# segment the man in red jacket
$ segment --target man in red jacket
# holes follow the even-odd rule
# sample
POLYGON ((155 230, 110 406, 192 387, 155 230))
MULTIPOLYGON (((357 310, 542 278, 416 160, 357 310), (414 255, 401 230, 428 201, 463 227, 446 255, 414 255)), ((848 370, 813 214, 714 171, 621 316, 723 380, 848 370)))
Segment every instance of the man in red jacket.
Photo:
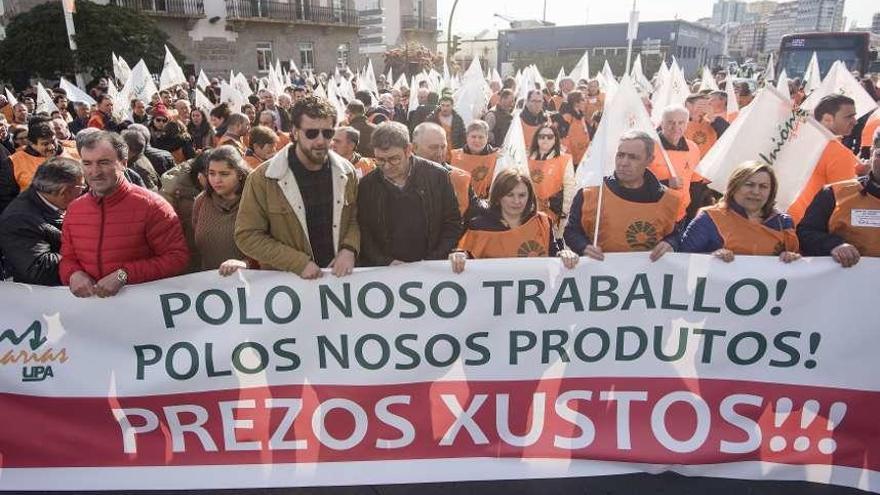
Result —
POLYGON ((62 259, 59 270, 61 280, 76 297, 107 297, 115 295, 127 283, 141 283, 174 276, 183 272, 187 266, 189 253, 180 222, 172 207, 159 195, 143 188, 134 186, 123 178, 128 151, 126 144, 118 134, 101 131, 87 136, 81 144, 82 165, 89 193, 77 199, 68 207, 62 230, 62 259))

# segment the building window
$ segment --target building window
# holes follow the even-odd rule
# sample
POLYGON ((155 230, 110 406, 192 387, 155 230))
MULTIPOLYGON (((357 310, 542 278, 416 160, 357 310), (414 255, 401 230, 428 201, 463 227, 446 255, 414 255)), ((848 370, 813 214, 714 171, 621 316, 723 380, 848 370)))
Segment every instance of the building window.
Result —
POLYGON ((337 66, 341 68, 349 66, 350 47, 350 43, 343 43, 338 46, 337 51, 337 66))
POLYGON ((314 70, 314 50, 313 43, 309 42, 299 43, 300 63, 300 70, 314 70))
POLYGON ((258 72, 268 72, 269 68, 272 64, 274 59, 272 46, 272 42, 257 42, 256 47, 258 72))

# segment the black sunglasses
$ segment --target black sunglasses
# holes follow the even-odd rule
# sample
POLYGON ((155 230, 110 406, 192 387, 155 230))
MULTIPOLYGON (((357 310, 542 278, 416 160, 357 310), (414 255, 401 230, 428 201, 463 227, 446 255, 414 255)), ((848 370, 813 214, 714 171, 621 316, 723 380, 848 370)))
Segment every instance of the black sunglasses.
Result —
POLYGON ((335 129, 307 129, 303 131, 306 138, 312 140, 317 138, 320 133, 324 137, 322 138, 329 140, 333 137, 335 133, 335 129))

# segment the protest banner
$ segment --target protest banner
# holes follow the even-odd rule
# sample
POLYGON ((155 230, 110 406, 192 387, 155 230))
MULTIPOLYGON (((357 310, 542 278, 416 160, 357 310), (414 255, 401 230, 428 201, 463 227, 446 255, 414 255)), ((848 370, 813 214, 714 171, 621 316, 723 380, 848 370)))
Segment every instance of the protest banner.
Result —
POLYGON ((704 255, 669 255, 652 264, 644 253, 608 255, 603 263, 584 259, 575 270, 566 270, 558 259, 508 259, 469 261, 465 274, 453 275, 447 262, 430 262, 356 272, 350 277, 304 281, 288 273, 247 270, 225 279, 210 271, 127 288, 113 299, 75 299, 67 289, 0 284, 3 332, 0 336, 0 487, 7 490, 178 489, 372 484, 415 482, 566 477, 673 470, 687 475, 813 481, 880 491, 879 363, 875 356, 880 337, 871 318, 864 317, 877 295, 879 260, 867 258, 847 270, 826 258, 784 264, 772 257, 739 257, 732 264, 704 255))

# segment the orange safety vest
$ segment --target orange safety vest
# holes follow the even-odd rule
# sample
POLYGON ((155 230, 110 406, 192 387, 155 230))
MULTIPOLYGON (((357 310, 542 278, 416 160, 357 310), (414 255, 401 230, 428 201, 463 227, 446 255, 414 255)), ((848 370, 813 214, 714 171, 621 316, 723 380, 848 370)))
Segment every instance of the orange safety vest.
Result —
POLYGON ((692 140, 700 148, 700 158, 704 157, 709 150, 718 140, 718 136, 715 130, 707 120, 700 120, 699 122, 689 121, 685 133, 686 138, 692 140))
POLYGON ((537 160, 530 158, 528 163, 530 176, 532 182, 538 205, 538 210, 547 214, 555 225, 559 220, 559 215, 550 209, 550 198, 562 192, 566 164, 571 160, 571 155, 564 153, 556 157, 546 160, 537 160))
MULTIPOLYGON (((686 139, 688 151, 665 150, 682 184, 682 188, 678 190, 670 188, 669 192, 679 198, 680 205, 676 221, 684 218, 687 209, 691 201, 689 188, 692 181, 702 180, 701 176, 694 171, 700 160, 700 149, 693 141, 686 139)), ((671 175, 662 154, 659 144, 655 144, 655 153, 654 160, 648 168, 660 181, 671 179, 671 175)))
POLYGON ((9 157, 12 163, 13 173, 20 190, 24 191, 31 183, 37 168, 48 159, 42 156, 34 156, 26 152, 25 148, 21 148, 9 157))
POLYGON ((63 140, 58 143, 64 148, 63 153, 66 156, 68 156, 77 160, 81 160, 81 156, 80 156, 76 146, 76 142, 72 140, 63 140))
POLYGON ((471 184, 471 177, 469 173, 459 168, 450 165, 450 178, 458 203, 461 215, 463 216, 468 209, 470 205, 469 189, 471 184))
POLYGON ((631 252, 652 250, 655 246, 674 230, 679 200, 668 188, 657 203, 641 203, 628 201, 617 195, 603 183, 603 186, 592 186, 582 189, 583 200, 581 225, 587 236, 592 236, 594 232, 600 187, 602 188, 603 202, 600 214, 598 240, 598 244, 603 252, 631 252))
POLYGON ((229 145, 232 146, 238 150, 242 156, 245 156, 247 147, 242 141, 225 135, 220 137, 216 146, 217 147, 225 145, 229 145))
POLYGON ((801 191, 798 197, 789 208, 788 212, 797 225, 802 219, 807 208, 815 196, 824 186, 851 179, 856 178, 856 168, 859 164, 857 157, 836 138, 827 144, 814 169, 808 181, 801 191))
POLYGON ((595 96, 589 96, 584 93, 585 108, 583 113, 585 117, 588 121, 592 119, 593 114, 597 111, 602 111, 604 108, 604 102, 605 98, 604 94, 600 93, 595 96))
POLYGON ((873 137, 878 128, 880 128, 880 110, 875 110, 874 112, 865 124, 861 137, 861 147, 871 147, 873 137))
POLYGON ((261 159, 254 155, 247 155, 243 157, 245 162, 246 162, 250 169, 254 169, 261 165, 263 162, 261 159))
POLYGON ((451 155, 453 143, 452 142, 452 133, 453 129, 452 122, 448 125, 440 123, 441 126, 444 130, 446 134, 447 140, 447 146, 446 161, 449 162, 451 161, 451 155))
POLYGON ((288 133, 282 132, 277 132, 278 140, 275 146, 275 151, 279 151, 289 144, 291 141, 288 133))
POLYGON ((471 174, 471 183, 475 193, 479 198, 484 199, 488 198, 498 154, 493 152, 487 155, 477 155, 464 153, 463 149, 452 150, 450 164, 461 169, 471 174))
POLYGON ((561 106, 565 100, 563 96, 559 95, 555 95, 551 97, 551 99, 552 103, 556 111, 558 112, 561 106))
POLYGON ((784 251, 799 252, 799 243, 794 229, 774 230, 762 224, 753 222, 736 212, 722 205, 715 205, 701 209, 711 218, 723 240, 723 247, 730 250, 739 255, 757 255, 761 256, 778 255, 784 251))
POLYGON ((836 201, 835 207, 828 222, 828 232, 842 238, 848 243, 856 247, 862 256, 880 257, 880 198, 862 192, 863 186, 856 180, 849 180, 831 185, 836 201))
POLYGON ((531 149, 532 142, 535 135, 539 126, 533 126, 526 124, 521 118, 520 120, 522 127, 525 144, 525 148, 527 152, 531 149))
POLYGON ((586 125, 585 119, 576 119, 572 114, 566 114, 562 116, 569 125, 569 131, 567 135, 561 142, 572 156, 573 160, 573 164, 578 165, 586 151, 590 143, 590 137, 586 125))
POLYGON ((550 219, 544 214, 538 211, 533 217, 520 226, 504 231, 467 230, 459 242, 459 249, 466 251, 473 257, 477 259, 496 258, 529 257, 543 257, 548 256, 550 243, 550 219))
POLYGON ((361 179, 376 168, 375 162, 371 159, 366 157, 361 157, 357 162, 353 164, 358 179, 361 179))

